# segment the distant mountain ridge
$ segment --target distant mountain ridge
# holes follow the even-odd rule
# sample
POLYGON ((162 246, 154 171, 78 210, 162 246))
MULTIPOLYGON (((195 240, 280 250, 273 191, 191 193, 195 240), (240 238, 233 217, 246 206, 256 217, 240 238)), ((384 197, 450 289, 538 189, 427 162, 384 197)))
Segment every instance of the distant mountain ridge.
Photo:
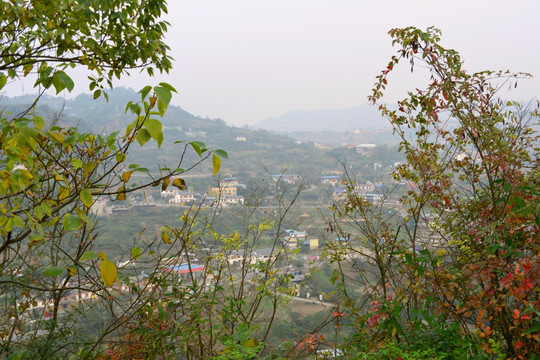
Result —
MULTIPOLYGON (((82 121, 83 130, 99 131, 124 129, 135 118, 131 112, 126 113, 126 104, 130 101, 138 102, 141 96, 133 89, 122 87, 118 87, 108 91, 109 102, 102 97, 96 100, 89 94, 83 93, 71 99, 64 99, 59 96, 43 95, 37 105, 36 112, 41 115, 51 119, 52 114, 61 114, 60 121, 63 125, 74 125, 80 127, 82 121)), ((191 114, 178 106, 170 105, 164 118, 160 119, 164 126, 182 126, 196 128, 202 124, 213 124, 215 120, 205 119, 191 114)), ((2 96, 0 103, 13 113, 21 111, 34 102, 36 96, 30 94, 14 97, 2 96)))
POLYGON ((388 121, 382 118, 377 108, 367 104, 363 104, 352 108, 340 109, 326 109, 310 111, 302 110, 288 112, 278 117, 264 120, 254 125, 254 128, 266 129, 278 132, 285 132, 289 133, 302 131, 319 132, 325 131, 336 132, 351 131, 356 129, 367 130, 376 130, 391 129, 388 121))
MULTIPOLYGON (((316 139, 312 134, 279 133, 262 129, 228 126, 223 120, 204 118, 192 114, 177 106, 171 105, 167 110, 165 117, 160 119, 163 125, 164 139, 160 149, 155 143, 151 142, 143 147, 134 144, 127 161, 151 169, 177 166, 180 159, 188 166, 201 160, 194 151, 187 151, 184 158, 183 148, 184 144, 176 142, 203 141, 209 149, 224 149, 230 156, 222 161, 221 170, 224 176, 245 178, 265 176, 269 173, 278 174, 286 170, 291 174, 298 175, 310 182, 317 182, 322 173, 342 170, 342 165, 337 159, 353 166, 364 166, 368 162, 384 162, 390 166, 396 161, 395 150, 382 145, 372 159, 358 155, 354 148, 347 148, 343 144, 375 143, 379 144, 390 143, 384 133, 392 131, 384 130, 349 131, 340 133, 319 132, 316 139), (331 144, 333 148, 324 147, 319 144, 331 144)), ((90 94, 82 94, 72 99, 65 99, 61 97, 43 96, 34 111, 48 121, 57 120, 59 126, 77 126, 81 132, 109 133, 115 130, 122 130, 136 118, 132 113, 124 114, 127 101, 137 101, 141 96, 133 90, 119 87, 108 92, 109 96, 108 103, 103 99, 94 100, 90 94)), ((7 116, 24 111, 35 100, 35 96, 27 95, 18 97, 0 96, 0 114, 7 116)), ((212 165, 207 162, 192 171, 196 174, 212 174, 212 165)), ((356 121, 355 128, 361 125, 356 121)))

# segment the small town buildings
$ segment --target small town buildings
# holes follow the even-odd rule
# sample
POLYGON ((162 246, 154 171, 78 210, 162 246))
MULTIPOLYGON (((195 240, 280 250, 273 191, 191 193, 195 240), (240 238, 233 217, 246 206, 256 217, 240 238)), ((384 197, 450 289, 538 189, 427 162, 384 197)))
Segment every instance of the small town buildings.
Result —
POLYGON ((306 232, 302 232, 291 229, 287 229, 286 231, 285 229, 285 236, 282 240, 283 246, 290 249, 294 249, 299 246, 297 245, 299 244, 303 244, 305 240, 306 242, 307 237, 307 233, 306 232))
POLYGON ((257 256, 255 253, 247 254, 246 254, 244 250, 235 250, 228 254, 227 255, 227 262, 232 265, 232 264, 236 264, 240 263, 241 264, 245 262, 247 264, 255 264, 257 260, 257 256))
POLYGON ((293 184, 301 180, 301 177, 298 175, 292 175, 280 174, 278 175, 269 175, 271 179, 275 182, 279 182, 281 181, 285 183, 292 184, 293 184))
POLYGON ((365 200, 372 204, 379 204, 382 200, 382 196, 381 194, 373 193, 368 193, 362 196, 366 199, 365 200))
POLYGON ((237 195, 237 188, 232 186, 229 186, 225 187, 215 187, 211 189, 212 194, 213 194, 219 197, 236 197, 237 195))
POLYGON ((377 145, 375 144, 360 144, 356 145, 356 151, 358 154, 367 155, 371 155, 372 152, 376 149, 377 145))
POLYGON ((195 277, 200 278, 205 270, 205 265, 191 264, 185 263, 183 264, 179 264, 162 267, 162 271, 174 274, 185 280, 191 280, 192 275, 195 277))
POLYGON ((223 205, 243 205, 244 203, 244 197, 242 196, 227 196, 220 198, 220 204, 223 205))
POLYGON ((104 198, 98 198, 100 199, 95 199, 90 209, 90 213, 91 213, 97 216, 107 216, 112 215, 112 206, 110 206, 109 201, 108 199, 104 198))
POLYGON ((193 192, 189 192, 185 191, 183 192, 179 192, 173 196, 175 197, 167 202, 170 204, 182 204, 195 201, 195 193, 193 192))
POLYGON ((224 178, 220 180, 220 186, 223 187, 234 187, 238 186, 239 183, 238 178, 234 177, 229 177, 231 178, 224 178))
POLYGON ((363 184, 356 184, 355 189, 358 192, 371 192, 375 190, 375 184, 372 184, 374 183, 368 181, 367 183, 363 184))
POLYGON ((341 180, 339 176, 333 175, 327 175, 325 176, 321 176, 321 183, 326 184, 330 184, 334 186, 338 185, 339 184, 341 180))

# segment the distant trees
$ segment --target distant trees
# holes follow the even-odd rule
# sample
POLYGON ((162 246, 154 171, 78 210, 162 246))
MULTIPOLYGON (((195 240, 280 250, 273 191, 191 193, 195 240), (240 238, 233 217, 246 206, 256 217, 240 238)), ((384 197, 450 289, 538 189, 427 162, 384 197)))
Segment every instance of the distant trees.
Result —
POLYGON ((357 328, 356 340, 350 344, 360 351, 371 352, 366 358, 391 358, 417 355, 421 358, 492 358, 529 359, 540 353, 539 280, 539 214, 540 164, 538 142, 538 107, 497 98, 500 88, 516 84, 518 79, 530 75, 518 73, 485 71, 469 75, 463 68, 459 53, 440 45, 439 30, 431 28, 424 31, 411 27, 389 31, 399 49, 377 79, 370 99, 390 121, 401 140, 400 147, 407 161, 394 172, 394 178, 409 187, 398 205, 370 204, 357 194, 352 181, 344 201, 337 205, 328 228, 358 241, 359 246, 337 245, 329 250, 330 259, 342 267, 334 277, 345 299, 343 303, 357 328), (406 60, 413 70, 420 66, 429 70, 429 82, 425 88, 412 91, 393 110, 381 101, 388 82, 388 75, 406 60))
POLYGON ((211 159, 210 171, 216 176, 227 153, 222 150, 209 150, 202 141, 176 142, 176 163, 154 169, 129 163, 129 152, 152 141, 160 148, 164 140, 162 120, 175 89, 166 83, 145 87, 124 108, 134 119, 124 130, 106 134, 85 133, 73 127, 60 127, 59 117, 47 120, 35 112, 35 106, 47 89, 71 91, 75 85, 68 75, 68 68, 82 68, 92 73, 89 86, 94 98, 105 97, 114 77, 126 75, 130 69, 144 68, 151 76, 155 70, 167 72, 171 66, 163 36, 168 24, 160 19, 166 9, 164 1, 99 1, 79 3, 70 1, 34 2, 12 0, 0 3, 0 90, 23 77, 36 76, 35 88, 40 92, 32 105, 15 114, 0 112, 0 357, 11 359, 107 359, 184 357, 201 359, 237 356, 248 358, 260 353, 280 306, 289 300, 292 293, 287 272, 288 253, 279 242, 286 219, 302 188, 292 192, 271 182, 251 190, 250 204, 239 209, 239 230, 224 234, 215 231, 214 220, 221 215, 219 206, 194 206, 183 212, 176 222, 165 225, 149 222, 129 243, 115 244, 115 258, 108 254, 99 238, 100 229, 90 210, 98 199, 126 200, 128 193, 141 189, 163 190, 173 186, 184 191, 188 185, 181 176, 211 159), (267 193, 272 193, 278 206, 266 215, 258 210, 267 193), (264 248, 264 254, 257 257, 258 248, 264 248))
MULTIPOLYGON (((130 102, 125 109, 135 116, 123 133, 118 132, 102 135, 81 132, 77 129, 58 127, 58 119, 45 119, 34 113, 34 107, 46 89, 53 88, 58 92, 73 89, 74 83, 65 71, 79 65, 92 73, 90 85, 94 98, 105 96, 104 88, 112 85, 112 79, 126 74, 130 69, 145 68, 150 75, 156 70, 166 72, 172 67, 163 38, 168 23, 159 20, 166 8, 162 1, 107 1, 76 3, 68 1, 33 2, 3 1, 0 5, 0 90, 5 89, 6 84, 24 77, 36 76, 35 88, 40 92, 32 105, 16 114, 0 113, 0 356, 10 358, 94 358, 102 349, 104 342, 127 319, 146 303, 148 292, 139 292, 126 297, 125 290, 132 291, 137 282, 130 271, 121 269, 93 244, 99 233, 89 212, 98 197, 110 197, 123 200, 128 192, 149 186, 185 186, 182 181, 173 177, 194 167, 207 158, 213 156, 214 172, 220 169, 220 156, 226 157, 225 151, 215 151, 214 156, 199 142, 184 144, 179 150, 180 155, 192 148, 200 158, 194 163, 184 164, 182 155, 173 167, 158 169, 158 175, 149 176, 146 182, 134 184, 130 176, 137 172, 149 173, 148 169, 126 162, 127 152, 137 143, 142 146, 149 141, 155 141, 159 146, 163 140, 161 121, 174 90, 169 84, 142 88, 138 102, 130 102), (78 323, 84 323, 93 308, 102 316, 93 338, 79 331, 78 323)), ((132 261, 139 259, 152 246, 148 243, 146 249, 135 245, 127 256, 132 261)))

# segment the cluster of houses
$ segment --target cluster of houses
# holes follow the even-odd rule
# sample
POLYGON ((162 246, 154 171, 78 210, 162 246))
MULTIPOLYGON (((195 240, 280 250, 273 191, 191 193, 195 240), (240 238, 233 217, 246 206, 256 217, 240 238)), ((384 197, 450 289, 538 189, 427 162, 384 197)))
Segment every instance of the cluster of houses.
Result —
POLYGON ((179 205, 188 205, 196 203, 204 204, 214 206, 219 206, 244 205, 244 196, 238 194, 238 187, 246 187, 239 183, 237 178, 225 178, 220 181, 219 187, 213 187, 205 194, 200 193, 188 190, 180 190, 171 187, 162 191, 160 195, 161 199, 156 201, 151 195, 144 196, 137 194, 130 196, 127 202, 112 201, 107 198, 100 198, 95 200, 90 210, 94 214, 98 216, 108 216, 120 212, 128 211, 135 207, 152 206, 179 205))
MULTIPOLYGON (((90 211, 99 216, 107 216, 119 212, 128 211, 134 207, 149 206, 164 206, 201 204, 202 205, 227 207, 228 206, 243 205, 245 201, 244 197, 237 192, 240 187, 245 188, 245 185, 239 183, 238 179, 234 177, 221 179, 218 187, 209 188, 205 194, 196 192, 191 189, 182 191, 173 187, 166 189, 160 193, 160 199, 155 200, 151 195, 134 194, 129 197, 127 202, 113 201, 109 199, 105 198, 96 199, 90 211)), ((382 200, 383 192, 383 184, 370 182, 352 184, 346 180, 337 171, 320 177, 320 184, 334 187, 332 197, 336 202, 342 200, 352 191, 358 196, 363 197, 367 201, 374 204, 378 204, 382 200)), ((290 184, 296 183, 302 179, 297 175, 278 174, 280 175, 267 175, 272 181, 281 183, 290 184)))
POLYGON ((342 200, 346 195, 348 190, 354 192, 358 196, 363 198, 367 201, 374 204, 378 204, 382 199, 382 188, 383 188, 382 184, 376 184, 369 181, 365 183, 356 183, 347 187, 347 184, 344 183, 343 178, 335 175, 328 175, 326 176, 321 176, 321 183, 330 185, 334 186, 333 200, 337 201, 342 200))
POLYGON ((161 192, 161 198, 169 204, 178 204, 183 205, 192 203, 199 201, 221 206, 238 205, 244 204, 244 197, 238 194, 238 187, 243 185, 239 184, 237 178, 225 178, 220 181, 219 187, 212 187, 208 193, 204 195, 191 191, 181 191, 177 189, 167 189, 161 192))
POLYGON ((319 238, 315 237, 308 237, 306 232, 299 231, 292 229, 286 229, 284 236, 281 237, 281 241, 283 246, 288 249, 295 249, 299 247, 309 247, 309 250, 315 250, 319 248, 319 238))

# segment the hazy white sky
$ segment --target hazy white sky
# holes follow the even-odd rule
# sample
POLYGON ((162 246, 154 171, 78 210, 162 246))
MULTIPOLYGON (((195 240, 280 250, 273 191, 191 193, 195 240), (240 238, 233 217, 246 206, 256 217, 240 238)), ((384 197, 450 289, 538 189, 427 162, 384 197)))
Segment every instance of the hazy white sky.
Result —
MULTIPOLYGON (((463 0, 442 1, 428 0, 386 0, 376 1, 345 0, 168 0, 170 26, 167 39, 176 62, 169 77, 143 78, 136 72, 115 84, 139 89, 147 83, 169 82, 181 92, 173 98, 173 103, 196 115, 220 118, 233 125, 253 124, 266 118, 278 116, 290 110, 352 107, 365 102, 375 78, 394 52, 387 31, 394 27, 416 26, 423 28, 433 25, 441 29, 443 45, 460 51, 465 62, 464 68, 469 70, 498 69, 529 72, 536 76, 533 80, 522 81, 513 97, 519 99, 540 98, 540 0, 489 1, 463 0)), ((417 85, 404 68, 401 76, 392 76, 388 100, 401 99, 404 89, 417 85)))

